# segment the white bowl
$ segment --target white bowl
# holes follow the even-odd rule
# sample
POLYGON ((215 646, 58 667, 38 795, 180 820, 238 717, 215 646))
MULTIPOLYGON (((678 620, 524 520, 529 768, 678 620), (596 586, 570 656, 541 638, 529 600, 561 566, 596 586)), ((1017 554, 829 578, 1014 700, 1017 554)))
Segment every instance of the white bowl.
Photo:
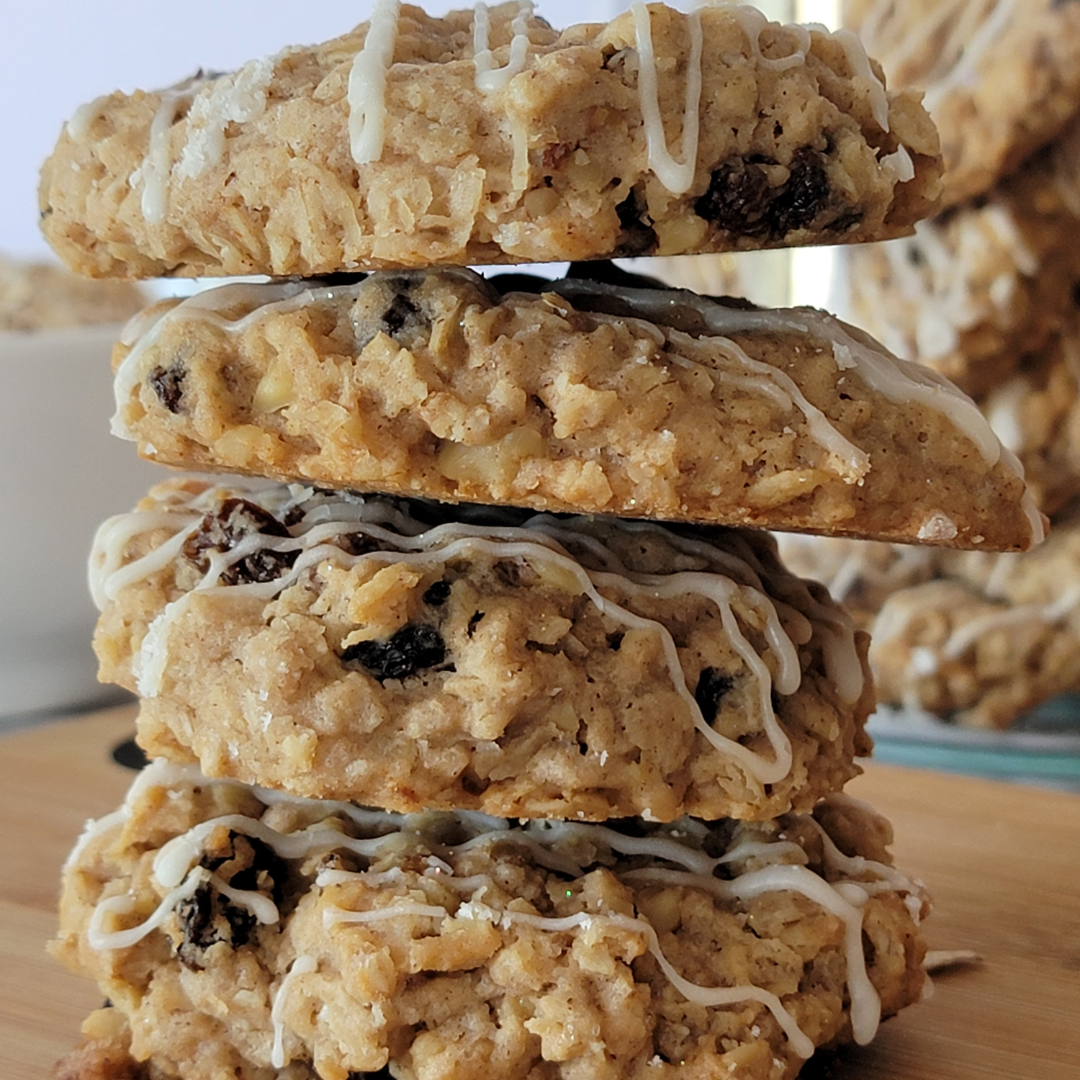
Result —
POLYGON ((109 419, 114 409, 109 356, 121 327, 103 326, 28 332, 0 332, 0 574, 0 726, 19 715, 37 711, 85 707, 116 697, 116 690, 96 683, 96 664, 90 642, 96 615, 86 584, 86 563, 95 529, 106 516, 128 509, 164 472, 140 460, 134 447, 109 434, 109 419))

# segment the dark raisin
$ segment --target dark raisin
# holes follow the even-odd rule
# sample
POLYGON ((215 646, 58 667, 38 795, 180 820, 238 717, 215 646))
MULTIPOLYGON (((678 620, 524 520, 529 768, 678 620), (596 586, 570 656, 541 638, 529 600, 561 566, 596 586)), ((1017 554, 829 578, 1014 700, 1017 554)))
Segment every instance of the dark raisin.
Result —
POLYGON ((442 665, 446 657, 446 647, 441 635, 434 627, 422 624, 408 624, 393 634, 389 639, 358 642, 344 650, 340 656, 344 664, 358 664, 379 681, 391 679, 404 679, 420 671, 442 665))
POLYGON ((711 724, 716 718, 722 698, 734 685, 733 677, 712 667, 705 667, 701 673, 694 694, 695 700, 700 709, 706 723, 711 724))
POLYGON ((768 207, 766 215, 770 230, 776 237, 781 237, 793 231, 808 227, 822 210, 829 198, 830 188, 828 177, 815 152, 806 147, 796 152, 790 166, 790 176, 768 207))
POLYGON ((468 621, 467 628, 467 633, 470 638, 472 637, 476 627, 484 617, 484 612, 480 611, 475 611, 468 621))
POLYGON ((234 950, 246 944, 256 923, 256 917, 245 909, 231 903, 208 882, 202 882, 192 896, 178 903, 176 910, 182 933, 182 939, 176 950, 178 959, 189 969, 202 970, 205 966, 205 952, 214 945, 224 943, 234 950))
POLYGON ((257 838, 230 831, 226 842, 218 848, 207 850, 200 864, 215 873, 233 888, 249 891, 258 891, 272 898, 277 905, 283 900, 283 891, 288 872, 285 864, 272 847, 257 838))
POLYGON ((182 364, 174 361, 168 368, 161 366, 155 367, 148 377, 148 384, 164 406, 170 413, 177 414, 182 410, 183 387, 186 371, 182 364))
POLYGON ((760 235, 768 229, 765 214, 773 194, 766 172, 759 164, 740 157, 734 157, 723 164, 712 173, 708 190, 695 201, 695 214, 723 230, 750 236, 760 235))
POLYGON ((394 337, 398 335, 404 330, 409 330, 423 324, 425 320, 421 308, 403 292, 397 294, 381 317, 385 331, 389 336, 394 337))
POLYGON ((379 1070, 374 1072, 350 1071, 347 1076, 347 1080, 394 1080, 388 1066, 386 1066, 379 1070))
MULTIPOLYGON (((198 529, 185 541, 182 554, 204 574, 210 567, 209 553, 215 551, 224 553, 230 551, 245 537, 255 532, 267 536, 285 537, 290 534, 285 526, 261 507, 241 498, 231 498, 223 501, 217 511, 205 515, 198 529)), ((222 572, 221 582, 229 585, 271 581, 283 575, 294 564, 299 551, 280 551, 260 549, 230 565, 222 572)))
POLYGON ((348 555, 357 556, 369 553, 377 549, 378 545, 371 537, 362 532, 348 532, 335 537, 333 542, 337 547, 348 555))
POLYGON ((432 584, 425 592, 422 598, 424 603, 429 606, 436 607, 442 606, 449 598, 451 594, 451 583, 443 579, 432 584))
POLYGON ((613 651, 618 651, 620 648, 624 637, 624 633, 620 631, 616 631, 607 635, 607 646, 613 651))
POLYGON ((828 178, 818 153, 808 146, 796 151, 789 166, 789 176, 783 185, 774 188, 770 184, 765 166, 775 164, 774 160, 760 156, 731 158, 712 173, 708 190, 695 202, 695 213, 720 228, 741 235, 781 238, 790 232, 809 226, 823 209, 830 196, 828 178))
POLYGON ((617 254, 622 257, 632 257, 650 254, 655 251, 658 244, 658 238, 648 214, 643 190, 634 187, 625 199, 615 207, 622 230, 617 249, 617 254))
POLYGON ((139 747, 134 738, 128 738, 115 745, 111 752, 112 760, 123 767, 137 771, 145 767, 149 762, 143 750, 139 747))
POLYGON ((1072 301, 1076 307, 1080 308, 1080 281, 1074 283, 1071 293, 1072 301))

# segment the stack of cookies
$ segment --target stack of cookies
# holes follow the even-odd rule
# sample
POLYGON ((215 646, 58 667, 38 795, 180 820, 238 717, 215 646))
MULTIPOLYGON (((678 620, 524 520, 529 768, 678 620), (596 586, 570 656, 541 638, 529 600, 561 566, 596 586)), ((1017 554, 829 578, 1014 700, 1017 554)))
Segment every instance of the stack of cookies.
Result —
POLYGON ((922 889, 890 864, 888 823, 840 790, 869 746, 862 727, 873 703, 864 636, 825 591, 783 569, 768 528, 1022 551, 1043 533, 1018 467, 971 403, 948 384, 819 311, 767 311, 670 289, 592 259, 878 238, 905 233, 938 197, 937 138, 913 95, 891 95, 851 34, 772 25, 748 8, 709 7, 690 15, 643 5, 610 24, 554 32, 523 2, 435 17, 380 0, 369 23, 324 46, 294 50, 160 93, 102 98, 75 115, 43 173, 44 230, 67 261, 93 275, 268 275, 153 306, 129 325, 116 351, 117 431, 155 461, 233 478, 170 479, 100 530, 91 560, 102 676, 139 692, 138 739, 153 758, 116 814, 90 824, 65 866, 58 956, 97 980, 112 1005, 90 1016, 66 1078, 409 1080, 794 1076, 816 1047, 861 1041, 923 990, 922 889), (558 282, 515 272, 482 277, 461 263, 576 260, 558 282))
POLYGON ((1036 504, 1055 522, 1053 549, 1021 557, 929 555, 917 567, 907 553, 819 548, 815 561, 804 547, 798 564, 806 571, 830 580, 830 564, 845 563, 839 578, 875 638, 871 656, 882 700, 910 715, 928 713, 962 725, 1004 729, 1056 694, 1080 689, 1080 530, 1077 525, 1080 491, 1080 176, 1080 6, 1044 0, 1012 5, 982 0, 846 0, 844 18, 884 66, 891 84, 920 88, 941 133, 945 164, 944 211, 909 238, 847 250, 842 263, 851 316, 898 355, 931 366, 973 396, 1003 442, 1021 459, 1036 504))

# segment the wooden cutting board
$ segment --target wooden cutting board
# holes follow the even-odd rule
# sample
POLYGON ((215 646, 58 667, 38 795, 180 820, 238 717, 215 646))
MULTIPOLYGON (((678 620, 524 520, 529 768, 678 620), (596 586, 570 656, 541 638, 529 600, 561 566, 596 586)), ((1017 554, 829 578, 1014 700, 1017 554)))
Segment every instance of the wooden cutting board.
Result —
MULTIPOLYGON (((875 805, 895 822, 897 862, 930 884, 937 906, 928 928, 931 949, 972 949, 983 957, 982 965, 939 976, 933 998, 885 1024, 875 1044, 809 1063, 803 1076, 836 1080, 1078 1080, 1080 1076, 1080 796, 873 764, 848 790, 875 805)), ((80 1019, 102 1001, 98 991, 58 967, 43 951, 53 927, 59 868, 86 819, 116 809, 132 775, 110 760, 109 750, 132 732, 132 711, 124 708, 0 737, 0 1061, 1 1080, 45 1080, 54 1061, 76 1043, 80 1019)))

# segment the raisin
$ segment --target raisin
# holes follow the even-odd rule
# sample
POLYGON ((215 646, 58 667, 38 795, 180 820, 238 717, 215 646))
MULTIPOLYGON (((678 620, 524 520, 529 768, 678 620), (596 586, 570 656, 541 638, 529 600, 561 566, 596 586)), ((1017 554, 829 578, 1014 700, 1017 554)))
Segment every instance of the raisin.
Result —
POLYGON ((634 187, 625 199, 615 207, 622 230, 617 250, 618 255, 624 257, 632 257, 652 254, 658 246, 658 238, 648 214, 643 192, 634 187))
POLYGON ((162 366, 155 367, 148 377, 148 383, 162 404, 170 413, 177 414, 182 410, 183 387, 186 371, 180 363, 175 362, 167 368, 162 366))
POLYGON ((607 635, 606 641, 609 649, 617 652, 620 648, 624 637, 624 633, 620 631, 616 631, 607 635))
POLYGON ((384 1066, 382 1069, 372 1072, 350 1071, 347 1075, 347 1080, 394 1080, 388 1066, 384 1066))
POLYGON ((420 307, 404 293, 400 293, 395 296, 390 305, 382 315, 382 321, 385 332, 392 337, 399 335, 403 330, 414 329, 426 322, 420 307))
POLYGON ((483 618, 485 613, 481 611, 475 611, 468 621, 467 628, 467 635, 471 638, 477 626, 483 618))
MULTIPOLYGON (((234 950, 247 944, 257 923, 255 916, 245 908, 232 902, 218 891, 211 882, 202 882, 191 897, 178 903, 176 911, 183 937, 176 950, 178 959, 192 970, 202 970, 205 964, 205 951, 214 945, 224 943, 234 950)), ((259 839, 229 830, 221 842, 205 851, 199 865, 215 874, 234 889, 259 892, 272 898, 276 905, 281 906, 287 874, 285 863, 270 846, 259 839)))
POLYGON ((816 152, 807 146, 796 152, 789 166, 789 177, 783 185, 775 188, 770 185, 766 167, 775 163, 772 159, 760 156, 734 157, 713 172, 708 189, 695 203, 695 213, 719 228, 742 235, 781 238, 791 231, 808 227, 822 210, 830 195, 828 178, 816 152))
POLYGON ((208 882, 202 882, 191 897, 180 902, 175 909, 182 932, 182 940, 176 950, 177 957, 188 969, 201 970, 205 967, 205 952, 214 945, 224 943, 234 950, 246 944, 256 923, 255 916, 245 909, 231 903, 208 882))
POLYGON ((706 667, 701 672, 694 694, 695 701, 699 707, 706 723, 711 724, 716 718, 722 698, 734 685, 733 677, 712 667, 706 667))
POLYGON ((790 166, 790 176, 768 207, 766 216, 771 232, 778 237, 809 226, 828 201, 830 190, 828 177, 816 154, 808 148, 803 148, 796 153, 790 166))
POLYGON ((437 629, 424 624, 408 624, 393 634, 389 639, 358 642, 344 650, 340 656, 344 664, 356 663, 381 682, 390 679, 404 679, 420 671, 441 665, 446 659, 446 646, 437 629))
POLYGON ((449 598, 451 594, 451 583, 443 579, 432 584, 425 592, 422 598, 424 603, 429 606, 436 607, 442 606, 449 598))
POLYGON ((250 891, 258 891, 271 897, 278 906, 282 902, 284 885, 288 872, 285 864, 272 847, 257 838, 230 831, 227 842, 218 849, 207 851, 199 864, 221 876, 232 888, 250 891))
MULTIPOLYGON (((185 557, 204 573, 210 568, 209 551, 229 552, 248 534, 257 533, 268 536, 286 537, 290 534, 285 526, 261 507, 241 498, 231 498, 223 501, 217 511, 205 515, 196 532, 186 540, 182 550, 185 557)), ((229 585, 271 581, 283 575, 294 564, 299 551, 279 551, 260 549, 230 565, 221 573, 221 583, 229 585)))

